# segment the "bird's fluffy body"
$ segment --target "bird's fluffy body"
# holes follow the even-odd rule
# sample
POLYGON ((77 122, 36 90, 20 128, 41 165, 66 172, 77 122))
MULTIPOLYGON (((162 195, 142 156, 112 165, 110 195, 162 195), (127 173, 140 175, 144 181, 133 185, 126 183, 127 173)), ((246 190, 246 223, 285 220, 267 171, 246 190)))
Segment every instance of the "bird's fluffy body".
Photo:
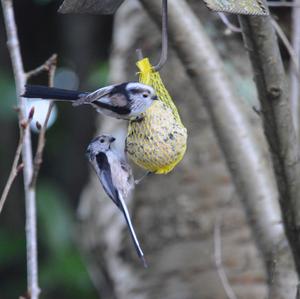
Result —
POLYGON ((81 92, 35 85, 25 85, 25 92, 22 96, 29 98, 36 98, 49 99, 73 102, 74 107, 85 104, 92 105, 98 112, 111 117, 132 120, 136 119, 151 106, 156 97, 154 89, 150 86, 136 82, 127 82, 120 84, 107 86, 90 93, 88 92, 81 92))
POLYGON ((124 216, 137 252, 144 265, 147 266, 142 249, 141 248, 133 227, 128 210, 126 206, 125 200, 129 198, 134 188, 134 180, 131 168, 127 161, 122 158, 121 157, 118 152, 111 148, 110 144, 116 139, 109 135, 102 135, 92 140, 87 149, 87 156, 97 174, 102 185, 105 191, 122 212, 124 216))

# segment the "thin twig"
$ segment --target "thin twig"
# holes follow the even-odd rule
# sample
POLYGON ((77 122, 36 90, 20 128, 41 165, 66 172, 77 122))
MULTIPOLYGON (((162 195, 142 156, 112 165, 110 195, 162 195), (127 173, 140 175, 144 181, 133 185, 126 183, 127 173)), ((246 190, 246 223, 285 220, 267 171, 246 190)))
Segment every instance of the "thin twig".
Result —
POLYGON ((287 50, 290 56, 295 68, 295 70, 298 76, 299 76, 299 64, 297 58, 297 54, 296 54, 294 49, 287 37, 278 23, 274 18, 271 18, 271 22, 277 34, 283 43, 287 50))
POLYGON ((228 299, 237 299, 237 297, 234 292, 230 284, 223 265, 222 256, 221 232, 220 223, 221 221, 218 217, 215 222, 214 231, 214 258, 217 271, 224 289, 228 299))
MULTIPOLYGON (((45 137, 47 126, 51 113, 54 104, 52 100, 49 105, 48 109, 44 123, 40 129, 37 148, 36 153, 34 159, 34 168, 32 178, 30 184, 31 187, 35 187, 40 168, 42 163, 43 153, 45 145, 46 139, 45 137)), ((45 70, 45 69, 48 70, 49 74, 49 83, 48 81, 49 86, 53 86, 54 76, 56 68, 57 56, 58 55, 54 54, 45 62, 46 67, 44 69, 43 67, 43 66, 35 70, 41 69, 45 70)), ((31 74, 35 75, 37 72, 32 71, 31 74)))
POLYGON ((228 18, 224 13, 220 12, 218 12, 218 14, 221 20, 231 32, 241 33, 241 29, 237 26, 236 26, 230 22, 228 18))
MULTIPOLYGON (((22 163, 18 165, 18 163, 20 159, 25 133, 33 117, 34 113, 34 107, 33 107, 30 112, 27 120, 20 122, 19 127, 19 139, 18 144, 14 158, 10 173, 2 194, 0 200, 0 215, 1 213, 4 205, 7 198, 9 192, 15 179, 20 171, 24 168, 24 164, 22 163)), ((19 109, 16 110, 19 111, 19 109)))
POLYGON ((270 7, 300 7, 300 5, 298 4, 296 4, 292 2, 288 2, 284 1, 286 2, 271 1, 267 1, 267 5, 270 7))
MULTIPOLYGON (((295 63, 291 60, 290 67, 290 99, 293 121, 296 132, 297 137, 299 143, 299 111, 300 90, 299 83, 299 74, 295 68, 295 63)), ((295 59, 299 65, 300 57, 300 0, 295 0, 294 2, 299 5, 299 7, 294 7, 292 10, 292 22, 291 27, 292 27, 291 31, 292 39, 291 37, 292 43, 292 47, 294 51, 295 55, 295 59)))
POLYGON ((26 77, 28 81, 31 77, 36 76, 40 74, 45 71, 51 72, 50 71, 50 70, 55 63, 56 65, 57 55, 58 54, 53 54, 51 57, 40 66, 26 73, 26 77))
POLYGON ((18 174, 22 169, 24 165, 22 164, 18 164, 20 159, 24 137, 24 130, 26 130, 26 128, 24 129, 21 125, 20 128, 20 133, 19 140, 15 155, 10 173, 2 194, 0 200, 0 215, 1 213, 4 205, 7 198, 9 192, 14 181, 18 174))

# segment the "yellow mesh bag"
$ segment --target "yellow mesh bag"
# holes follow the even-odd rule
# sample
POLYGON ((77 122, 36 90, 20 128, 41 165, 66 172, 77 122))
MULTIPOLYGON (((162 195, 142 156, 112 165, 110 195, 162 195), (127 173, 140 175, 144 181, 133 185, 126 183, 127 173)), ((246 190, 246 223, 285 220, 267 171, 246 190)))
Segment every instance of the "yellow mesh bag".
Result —
POLYGON ((152 86, 155 90, 159 100, 154 102, 152 106, 143 114, 144 118, 140 121, 129 121, 128 133, 126 141, 126 147, 129 157, 138 165, 142 168, 157 174, 165 174, 171 171, 182 159, 186 151, 187 135, 187 131, 181 121, 178 111, 162 81, 159 73, 155 71, 150 63, 148 57, 136 62, 140 72, 139 82, 152 86))

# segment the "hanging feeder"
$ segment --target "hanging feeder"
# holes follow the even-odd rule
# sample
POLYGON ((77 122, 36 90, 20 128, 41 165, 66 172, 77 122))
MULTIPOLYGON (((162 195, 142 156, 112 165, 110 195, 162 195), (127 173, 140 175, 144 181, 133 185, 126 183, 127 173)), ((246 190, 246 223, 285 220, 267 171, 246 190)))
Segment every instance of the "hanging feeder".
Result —
POLYGON ((205 3, 207 7, 214 11, 231 13, 235 14, 256 15, 269 15, 268 9, 267 8, 264 2, 264 0, 204 0, 205 3))
POLYGON ((126 142, 126 150, 129 157, 140 167, 150 172, 158 174, 165 174, 171 171, 182 159, 186 151, 187 135, 187 131, 182 123, 177 109, 170 95, 164 85, 159 74, 150 63, 148 58, 144 58, 136 63, 140 71, 140 82, 152 86, 155 90, 159 99, 145 112, 143 120, 137 122, 132 120, 129 124, 126 142))
POLYGON ((177 109, 169 93, 163 83, 158 71, 163 67, 167 60, 168 53, 167 0, 162 0, 162 50, 159 62, 153 67, 148 58, 142 58, 141 50, 138 52, 141 59, 136 63, 139 70, 139 81, 144 84, 152 86, 155 89, 158 99, 144 114, 144 118, 140 121, 130 121, 128 128, 128 133, 126 141, 126 148, 128 156, 138 165, 149 172, 160 174, 165 174, 171 171, 182 159, 186 151, 187 135, 187 131, 182 123, 177 109))

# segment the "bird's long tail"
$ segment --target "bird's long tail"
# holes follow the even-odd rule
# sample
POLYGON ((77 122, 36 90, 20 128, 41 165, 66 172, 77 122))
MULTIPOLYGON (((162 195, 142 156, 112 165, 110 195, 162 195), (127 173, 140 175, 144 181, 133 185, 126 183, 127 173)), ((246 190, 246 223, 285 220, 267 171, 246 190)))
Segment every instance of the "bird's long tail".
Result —
POLYGON ((25 87, 25 91, 22 97, 31 98, 36 98, 49 99, 67 101, 75 101, 79 99, 81 95, 84 95, 85 93, 69 90, 37 85, 26 85, 25 87))
POLYGON ((130 234, 134 244, 136 250, 138 255, 140 258, 145 268, 149 267, 144 256, 144 254, 141 248, 138 240, 133 227, 129 213, 126 205, 121 195, 119 193, 119 197, 121 204, 121 209, 123 213, 129 229, 130 234))

